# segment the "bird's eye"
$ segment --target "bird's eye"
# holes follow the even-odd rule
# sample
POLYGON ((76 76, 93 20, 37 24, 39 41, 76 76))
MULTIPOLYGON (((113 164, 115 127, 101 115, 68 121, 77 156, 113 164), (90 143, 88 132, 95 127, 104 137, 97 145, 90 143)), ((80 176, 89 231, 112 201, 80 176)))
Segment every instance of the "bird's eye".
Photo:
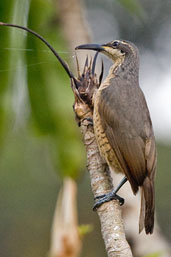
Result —
POLYGON ((114 41, 113 44, 114 47, 117 47, 119 43, 120 42, 114 41))

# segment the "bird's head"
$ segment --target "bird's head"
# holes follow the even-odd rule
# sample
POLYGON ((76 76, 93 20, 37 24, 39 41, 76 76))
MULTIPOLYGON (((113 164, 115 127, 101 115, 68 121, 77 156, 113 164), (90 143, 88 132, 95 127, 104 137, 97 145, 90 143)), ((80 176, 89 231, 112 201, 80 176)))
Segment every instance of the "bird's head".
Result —
POLYGON ((98 44, 85 44, 77 46, 75 49, 81 49, 94 50, 102 53, 106 55, 114 61, 114 62, 123 63, 124 61, 133 60, 136 62, 138 62, 138 50, 136 46, 131 42, 123 40, 115 40, 108 43, 100 45, 98 44))

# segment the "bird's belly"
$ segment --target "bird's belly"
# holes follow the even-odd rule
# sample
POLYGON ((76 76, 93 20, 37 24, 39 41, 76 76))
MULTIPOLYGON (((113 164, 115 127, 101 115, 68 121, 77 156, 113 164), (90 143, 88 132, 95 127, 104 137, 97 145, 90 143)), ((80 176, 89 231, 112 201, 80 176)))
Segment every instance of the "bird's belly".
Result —
POLYGON ((94 123, 94 130, 96 139, 100 152, 101 156, 105 159, 108 164, 115 172, 119 172, 123 173, 124 172, 120 165, 120 164, 116 156, 114 151, 111 147, 107 138, 104 130, 101 123, 101 119, 96 107, 94 109, 93 119, 94 123))

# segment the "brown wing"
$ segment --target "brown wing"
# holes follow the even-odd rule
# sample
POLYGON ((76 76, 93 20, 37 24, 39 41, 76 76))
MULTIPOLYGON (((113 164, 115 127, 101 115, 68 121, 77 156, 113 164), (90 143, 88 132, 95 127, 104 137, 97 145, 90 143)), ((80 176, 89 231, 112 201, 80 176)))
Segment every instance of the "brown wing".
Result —
POLYGON ((99 113, 101 118, 101 122, 107 138, 117 157, 132 187, 134 193, 138 191, 138 186, 142 185, 146 176, 153 177, 155 176, 150 173, 155 173, 154 165, 156 162, 156 153, 154 136, 148 109, 144 96, 139 86, 131 84, 127 81, 120 80, 119 78, 115 78, 111 81, 111 85, 102 90, 99 105, 99 113))

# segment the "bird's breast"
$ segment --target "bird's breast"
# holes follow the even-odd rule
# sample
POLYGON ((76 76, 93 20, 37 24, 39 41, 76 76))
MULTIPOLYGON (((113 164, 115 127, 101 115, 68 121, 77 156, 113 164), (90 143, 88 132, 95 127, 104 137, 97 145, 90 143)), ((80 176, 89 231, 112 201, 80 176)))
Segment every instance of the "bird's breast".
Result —
POLYGON ((109 166, 117 172, 122 172, 123 174, 123 171, 113 149, 112 148, 107 138, 103 127, 102 126, 101 118, 99 113, 98 106, 99 106, 101 90, 98 90, 94 99, 94 111, 93 115, 94 129, 96 139, 100 152, 101 156, 105 159, 109 166))

